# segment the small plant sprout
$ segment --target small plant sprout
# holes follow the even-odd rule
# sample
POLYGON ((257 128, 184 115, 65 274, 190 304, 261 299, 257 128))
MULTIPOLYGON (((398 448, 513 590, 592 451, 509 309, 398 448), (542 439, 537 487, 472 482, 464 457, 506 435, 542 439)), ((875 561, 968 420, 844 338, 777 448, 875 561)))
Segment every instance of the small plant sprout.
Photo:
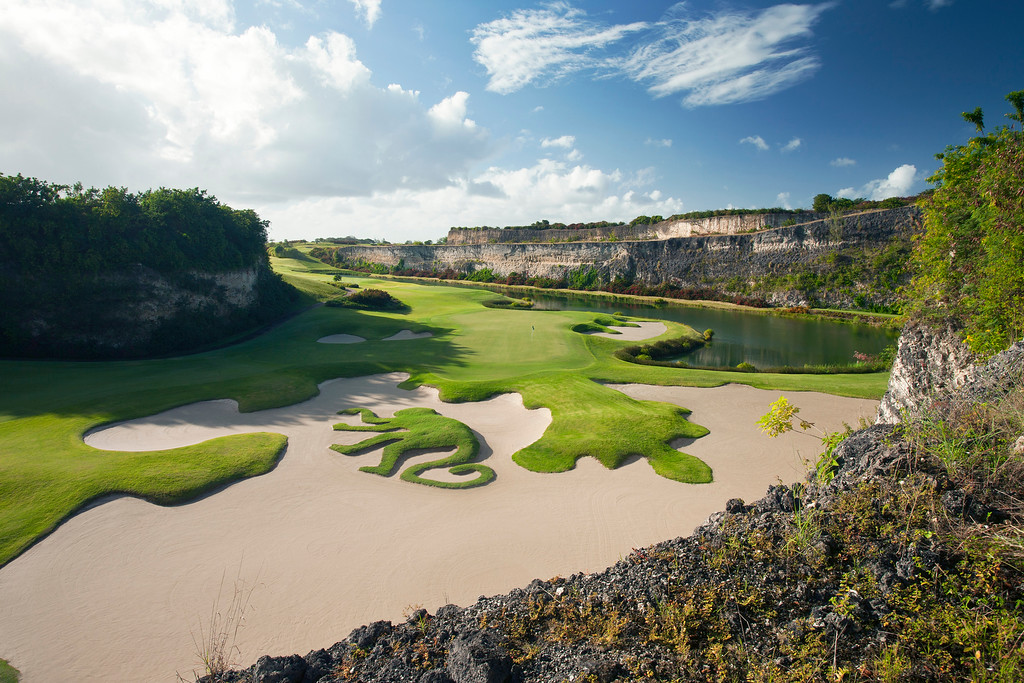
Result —
POLYGON ((839 464, 834 454, 835 448, 853 432, 848 425, 844 431, 826 432, 816 427, 815 424, 797 416, 800 409, 788 401, 783 395, 770 405, 769 411, 756 422, 764 433, 773 439, 784 433, 795 430, 794 421, 797 421, 799 428, 804 431, 812 430, 826 448, 815 464, 816 477, 826 483, 834 477, 839 464))

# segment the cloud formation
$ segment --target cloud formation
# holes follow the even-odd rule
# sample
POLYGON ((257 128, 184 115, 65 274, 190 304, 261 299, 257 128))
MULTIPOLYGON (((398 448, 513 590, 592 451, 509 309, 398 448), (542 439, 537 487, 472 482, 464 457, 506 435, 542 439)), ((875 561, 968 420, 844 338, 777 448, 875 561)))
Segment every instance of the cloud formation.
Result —
POLYGON ((646 86, 654 98, 682 94, 685 107, 717 105, 757 100, 794 85, 819 69, 819 59, 797 42, 811 37, 813 24, 833 3, 810 5, 779 4, 761 11, 724 11, 695 17, 682 2, 676 5, 659 22, 604 26, 589 19, 584 12, 562 1, 537 10, 519 10, 506 17, 477 26, 473 31, 474 59, 488 70, 488 89, 505 95, 535 82, 545 82, 586 70, 600 76, 625 76, 646 86), (607 53, 629 35, 635 37, 634 46, 607 53))
POLYGON ((357 14, 362 17, 368 28, 372 28, 381 15, 381 6, 382 0, 350 0, 355 7, 357 14))
POLYGON ((892 171, 886 178, 869 181, 857 192, 852 187, 842 189, 837 193, 839 197, 851 198, 862 197, 877 201, 893 197, 910 196, 914 184, 919 180, 916 166, 909 164, 903 164, 892 171))
POLYGON ((799 148, 802 144, 802 140, 798 137, 794 137, 787 143, 781 147, 781 152, 789 152, 794 151, 799 148))
POLYGON ((796 40, 810 38, 812 26, 823 12, 832 7, 832 3, 813 5, 778 5, 759 12, 727 11, 694 18, 682 2, 671 10, 666 18, 656 24, 651 36, 622 61, 622 70, 636 81, 648 84, 648 90, 656 97, 684 93, 683 104, 692 107, 752 101, 760 99, 791 86, 809 76, 819 68, 819 60, 804 47, 792 45, 796 40))
POLYGON ((575 136, 565 135, 558 138, 545 138, 541 140, 541 148, 549 148, 554 147, 558 148, 571 149, 575 143, 575 136))
POLYGON ((479 25, 472 31, 471 41, 475 48, 474 59, 484 67, 490 76, 487 89, 502 94, 510 93, 540 79, 553 80, 571 73, 592 67, 601 61, 594 53, 619 40, 629 33, 646 27, 643 23, 613 26, 603 26, 587 19, 585 11, 574 8, 566 2, 555 2, 543 8, 531 10, 518 10, 503 18, 479 25))
POLYGON ((552 159, 541 159, 531 166, 516 169, 490 168, 472 178, 441 188, 418 192, 405 189, 376 193, 367 198, 339 197, 308 198, 288 204, 257 207, 259 214, 272 220, 271 235, 276 239, 296 239, 312 234, 336 236, 340 224, 365 226, 361 235, 398 242, 408 239, 423 239, 431 229, 436 237, 444 235, 449 227, 458 226, 503 225, 529 224, 541 217, 564 222, 603 220, 618 217, 626 220, 639 215, 669 215, 683 212, 683 202, 677 198, 664 196, 659 190, 636 186, 651 181, 651 173, 629 177, 617 170, 609 172, 584 165, 572 165, 552 159), (380 215, 388 215, 387 225, 380 224, 380 215), (285 230, 278 225, 297 226, 285 230))
POLYGON ((768 150, 769 146, 760 135, 746 137, 739 140, 739 144, 750 144, 762 151, 768 150))
MULTIPOLYGON (((435 103, 420 102, 419 93, 396 84, 377 87, 350 37, 331 31, 308 37, 305 43, 289 48, 266 26, 237 29, 231 3, 221 0, 140 3, 132 0, 53 0, 43 5, 32 0, 5 0, 0 9, 0 75, 10 93, 0 120, 7 134, 0 141, 0 156, 7 168, 61 182, 80 180, 87 184, 194 186, 197 178, 220 195, 244 202, 321 195, 368 195, 378 190, 442 188, 491 153, 490 134, 467 117, 468 93, 459 91, 435 103), (40 126, 39 116, 49 117, 52 125, 40 126)), ((362 6, 372 18, 381 3, 366 2, 362 6)))
POLYGON ((835 159, 830 162, 830 165, 834 167, 847 167, 856 165, 856 161, 853 159, 845 157, 841 157, 835 159))

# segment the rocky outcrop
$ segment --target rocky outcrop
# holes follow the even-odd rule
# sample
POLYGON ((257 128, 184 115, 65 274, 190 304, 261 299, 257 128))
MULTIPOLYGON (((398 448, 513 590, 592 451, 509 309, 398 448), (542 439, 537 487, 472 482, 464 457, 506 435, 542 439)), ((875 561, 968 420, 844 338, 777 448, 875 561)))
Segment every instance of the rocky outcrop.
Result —
POLYGON ((706 235, 747 233, 799 223, 805 223, 825 219, 827 215, 808 212, 799 214, 775 213, 717 216, 712 217, 661 221, 653 224, 619 225, 605 227, 580 229, 478 228, 452 228, 447 235, 447 245, 460 245, 502 243, 557 243, 583 241, 622 241, 655 240, 706 235))
POLYGON ((999 396, 1020 382, 1024 366, 1024 345, 1019 343, 994 357, 984 366, 988 370, 982 374, 976 358, 954 329, 948 326, 938 329, 921 324, 910 324, 902 331, 887 390, 880 403, 876 419, 878 423, 895 424, 906 418, 917 417, 932 406, 937 397, 944 400, 968 386, 973 388, 970 400, 978 402, 999 396))
POLYGON ((26 315, 3 321, 0 337, 0 355, 70 358, 128 358, 185 351, 242 331, 282 315, 293 292, 270 271, 268 263, 260 262, 248 268, 222 272, 191 271, 164 273, 139 265, 129 269, 92 275, 71 273, 40 278, 36 281, 22 280, 15 285, 25 291, 21 294, 35 302, 26 315))

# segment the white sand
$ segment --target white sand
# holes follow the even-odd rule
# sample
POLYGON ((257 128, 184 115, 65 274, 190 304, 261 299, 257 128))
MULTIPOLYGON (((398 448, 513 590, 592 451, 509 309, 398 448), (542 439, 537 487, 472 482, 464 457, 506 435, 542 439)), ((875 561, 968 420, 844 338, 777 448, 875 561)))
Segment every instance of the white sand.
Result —
MULTIPOLYGON (((760 435, 753 422, 779 394, 737 386, 709 389, 626 386, 630 395, 676 402, 694 409, 693 418, 713 433, 683 448, 712 465, 717 482, 707 485, 684 485, 658 477, 642 459, 610 472, 588 457, 571 472, 545 475, 528 472, 512 463, 509 455, 540 437, 550 420, 548 410, 526 411, 515 394, 473 404, 442 404, 433 389, 397 390, 402 374, 325 382, 318 398, 286 408, 239 415, 232 401, 215 401, 181 408, 93 433, 87 441, 98 448, 147 450, 195 443, 221 434, 265 430, 288 434, 290 446, 278 467, 267 475, 241 482, 192 504, 167 509, 123 496, 82 512, 0 571, 0 655, 24 673, 23 682, 173 680, 177 671, 189 680, 196 663, 191 632, 198 635, 219 596, 222 609, 230 599, 235 576, 256 587, 239 638, 236 665, 249 665, 261 654, 300 654, 335 643, 356 626, 378 619, 400 620, 406 607, 419 604, 432 611, 445 603, 468 604, 479 595, 503 593, 530 580, 605 568, 635 548, 688 533, 732 496, 754 501, 773 483, 800 479, 803 459, 815 455, 818 443, 806 434, 788 434, 774 441, 760 435), (369 435, 330 429, 339 420, 358 422, 358 416, 335 416, 336 411, 349 406, 368 407, 383 416, 413 405, 432 407, 471 426, 484 439, 481 455, 499 476, 491 485, 464 491, 435 489, 359 472, 358 466, 379 462, 379 450, 352 458, 329 450, 330 443, 355 442, 369 435)), ((875 402, 787 392, 804 416, 827 429, 875 411, 875 402)))
POLYGON ((417 339, 431 337, 433 333, 429 332, 425 332, 415 333, 407 329, 405 329, 389 337, 382 339, 385 341, 395 341, 417 339))
POLYGON ((336 334, 323 337, 317 340, 318 343, 333 344, 352 344, 366 342, 365 338, 359 336, 346 334, 336 334))
POLYGON ((655 337, 665 333, 667 328, 665 324, 661 322, 637 322, 638 327, 614 326, 610 326, 609 329, 616 330, 619 334, 603 332, 591 332, 587 334, 604 337, 625 341, 639 341, 655 337))

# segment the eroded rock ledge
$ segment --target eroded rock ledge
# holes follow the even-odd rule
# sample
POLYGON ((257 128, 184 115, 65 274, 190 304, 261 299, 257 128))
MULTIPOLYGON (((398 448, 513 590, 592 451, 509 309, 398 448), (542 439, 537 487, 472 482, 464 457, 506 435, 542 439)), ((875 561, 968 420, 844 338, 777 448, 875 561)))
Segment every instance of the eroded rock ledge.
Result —
MULTIPOLYGON (((911 466, 913 450, 897 425, 878 424, 849 436, 836 450, 837 471, 831 480, 770 487, 764 498, 749 505, 735 498, 691 535, 639 550, 602 572, 534 582, 509 594, 481 599, 470 607, 444 606, 432 615, 421 609, 399 624, 381 621, 357 628, 343 641, 304 656, 262 657, 252 668, 204 680, 308 683, 337 681, 443 683, 498 683, 509 681, 741 680, 755 674, 769 678, 823 680, 829 666, 870 674, 886 652, 896 652, 894 626, 908 610, 908 596, 957 571, 961 551, 914 527, 916 517, 938 515, 955 522, 997 524, 1008 517, 1006 511, 987 505, 940 470, 911 466)), ((948 362, 948 336, 910 328, 902 346, 908 359, 923 358, 924 367, 909 361, 894 377, 889 403, 913 412, 937 398, 924 389, 909 391, 902 385, 920 377, 926 387, 941 388, 946 403, 995 401, 1020 384, 1024 358, 1023 342, 969 372, 948 362)), ((904 674, 914 680, 938 680, 944 675, 924 662, 910 662, 904 674)))

